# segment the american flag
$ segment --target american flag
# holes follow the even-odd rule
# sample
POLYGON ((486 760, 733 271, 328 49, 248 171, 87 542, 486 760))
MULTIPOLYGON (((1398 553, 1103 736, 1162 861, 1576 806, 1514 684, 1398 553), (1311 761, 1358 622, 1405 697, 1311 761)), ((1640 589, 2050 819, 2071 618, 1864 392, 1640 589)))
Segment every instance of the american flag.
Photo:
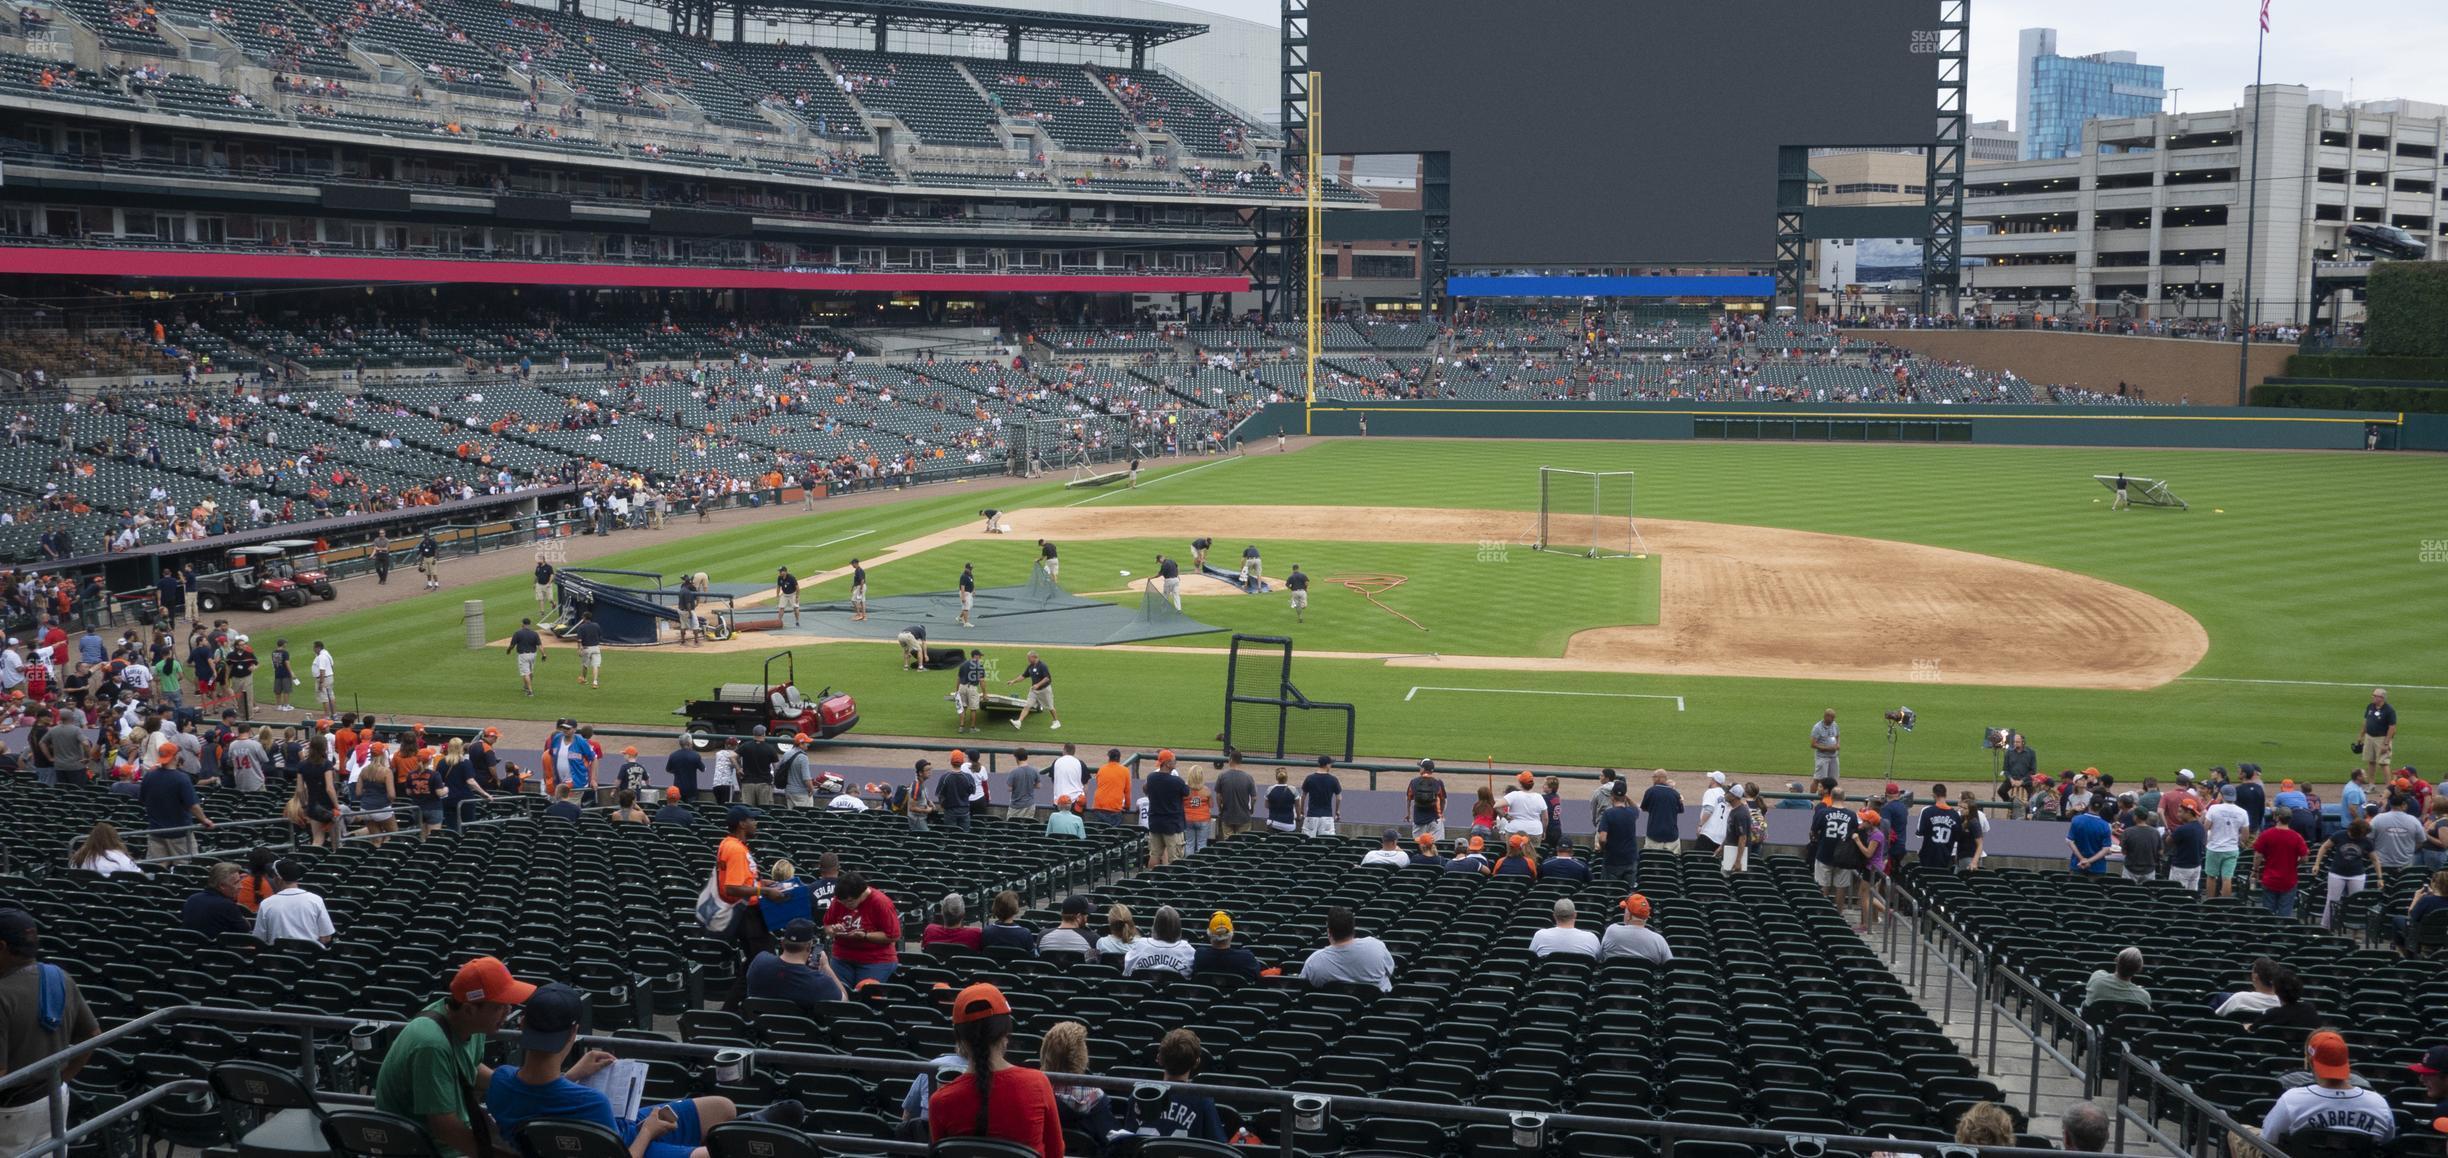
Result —
POLYGON ((2259 19, 2261 32, 2265 33, 2270 30, 2270 0, 2261 0, 2259 19))

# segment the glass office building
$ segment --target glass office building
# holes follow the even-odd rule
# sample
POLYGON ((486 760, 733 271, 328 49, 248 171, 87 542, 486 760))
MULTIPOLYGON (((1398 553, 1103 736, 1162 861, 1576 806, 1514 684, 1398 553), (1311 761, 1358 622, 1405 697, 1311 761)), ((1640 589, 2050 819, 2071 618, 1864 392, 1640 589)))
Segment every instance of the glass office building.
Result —
POLYGON ((2115 51, 2072 57, 2057 54, 2055 29, 2025 29, 2020 34, 2018 68, 2018 126, 2021 131, 2020 157, 2025 160, 2061 158, 2080 154, 2083 124, 2090 119, 2143 116, 2161 112, 2165 96, 2163 67, 2139 63, 2133 52, 2115 51))

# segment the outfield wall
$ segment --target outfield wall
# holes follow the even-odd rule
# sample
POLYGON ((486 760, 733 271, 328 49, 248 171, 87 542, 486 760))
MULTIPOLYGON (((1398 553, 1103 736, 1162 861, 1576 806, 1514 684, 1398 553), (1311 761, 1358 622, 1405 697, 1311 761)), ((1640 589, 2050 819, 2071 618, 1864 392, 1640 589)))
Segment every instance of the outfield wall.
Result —
MULTIPOLYGON (((2366 424, 2383 423, 2383 446, 2392 446, 2414 416, 2365 412, 2233 407, 2111 407, 1899 404, 1827 405, 1757 403, 1485 401, 1435 400, 1376 403, 1337 402, 1308 409, 1297 403, 1273 403, 1241 427, 1242 437, 1253 442, 1272 435, 1279 425, 1288 434, 1357 435, 1363 415, 1370 435, 1382 436, 1829 442, 1914 442, 2004 445, 2158 446, 2220 448, 2363 449, 2366 424)), ((2408 440, 2408 449, 2448 449, 2448 431, 2424 428, 2425 438, 2408 440)))
MULTIPOLYGON (((2119 381, 2145 389, 2153 402, 2231 403, 2237 401, 2238 345, 2189 339, 2047 331, 1995 329, 1943 330, 1843 329, 1845 339, 1884 342, 1933 358, 1965 362, 1990 373, 2013 371, 2025 379, 2113 393, 2119 381)), ((2286 372, 2286 362, 2298 349, 2286 343, 2253 343, 2245 376, 2249 385, 2286 372)))

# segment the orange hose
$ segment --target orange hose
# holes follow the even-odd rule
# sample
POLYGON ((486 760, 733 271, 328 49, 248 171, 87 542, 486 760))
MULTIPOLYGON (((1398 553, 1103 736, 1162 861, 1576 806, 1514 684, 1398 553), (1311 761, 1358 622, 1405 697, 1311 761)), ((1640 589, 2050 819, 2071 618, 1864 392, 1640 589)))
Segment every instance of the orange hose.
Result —
POLYGON ((1429 629, 1410 617, 1382 602, 1376 597, 1407 582, 1407 577, 1398 575, 1325 577, 1320 581, 1342 585, 1352 592, 1362 595, 1367 601, 1424 632, 1429 629))

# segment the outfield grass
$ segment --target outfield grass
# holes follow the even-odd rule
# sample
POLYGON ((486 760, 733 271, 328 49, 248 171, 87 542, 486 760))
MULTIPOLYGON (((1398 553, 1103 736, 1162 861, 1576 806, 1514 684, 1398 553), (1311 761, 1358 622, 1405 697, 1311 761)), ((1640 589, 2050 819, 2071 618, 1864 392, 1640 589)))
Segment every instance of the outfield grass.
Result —
MULTIPOLYGON (((1895 749, 1900 776, 1951 778, 1990 768, 1974 741, 1986 725, 2024 728, 2047 766, 2096 766, 2125 775, 2253 760, 2275 773, 2337 777, 2370 685, 2388 685, 2403 717, 2399 762, 2441 762, 2435 722, 2448 713, 2448 563, 2420 563, 2424 540, 2448 540, 2448 460, 2404 455, 1970 447, 1343 440, 1296 454, 1195 464, 1149 475, 1139 490, 1082 494, 1041 483, 994 494, 926 495, 886 507, 824 512, 614 556, 596 566, 709 571, 720 582, 767 579, 780 561, 803 573, 971 518, 980 506, 1270 503, 1532 509, 1538 464, 1637 471, 1641 515, 1873 536, 1998 555, 2094 575, 2169 600, 2204 625, 2211 651, 2187 679, 2144 693, 1955 686, 1945 682, 1881 683, 1385 667, 1374 662, 1301 659, 1295 676, 1308 695, 1357 703, 1363 752, 1506 761, 1724 768, 1782 778, 1806 769, 1804 732, 1821 707, 1839 707, 1848 730, 1847 771, 1858 777, 1886 770, 1879 710, 1909 704, 1922 724, 1895 749), (2110 513, 2090 474, 2117 471, 2170 478, 2193 510, 2110 513), (1569 696, 1418 690, 1439 687, 1583 693, 1569 696)), ((511 577, 316 625, 339 659, 341 690, 386 713, 667 722, 682 697, 755 671, 755 653, 615 652, 603 691, 570 688, 556 664, 536 699, 519 698, 508 658, 460 647, 459 600, 485 598, 498 637, 528 605, 525 580, 511 577)), ((1221 656, 1067 651, 1055 659, 1068 738, 1091 744, 1208 744, 1220 721, 1221 656)), ((866 732, 931 734, 948 729, 947 676, 902 674, 888 643, 799 648, 803 681, 836 683, 860 696, 866 732)), ((1475 625, 1469 567, 1451 592, 1420 591, 1439 611, 1437 651, 1462 654, 1447 632, 1516 654, 1555 654, 1577 611, 1530 603, 1517 625, 1475 625)), ((1427 650, 1384 646, 1387 617, 1339 591, 1318 593, 1311 624, 1290 633, 1310 650, 1427 650), (1333 598, 1386 622, 1362 627, 1333 598)), ((1066 582, 1077 591, 1107 590, 1101 577, 1154 548, 1130 540, 1065 544, 1066 582)), ((943 589, 959 568, 926 561, 876 570, 874 591, 943 589)), ((1315 557, 1357 570, 1389 570, 1408 544, 1317 545, 1315 557)), ((1192 605, 1212 623, 1212 603, 1275 611, 1264 598, 1218 597, 1192 605)), ((1527 575, 1541 557, 1515 550, 1509 566, 1527 575)), ((1269 548, 1271 569, 1295 561, 1269 548)))
MULTIPOLYGON (((1275 590, 1263 595, 1191 595, 1185 584, 1184 612, 1223 631, 1157 640, 1162 646, 1228 646, 1231 633, 1293 634, 1304 649, 1395 654, 1435 651, 1452 655, 1562 656, 1572 634, 1593 627, 1658 622, 1657 559, 1588 560, 1499 547, 1485 550, 1471 544, 1337 543, 1269 540, 1263 548, 1275 590), (1404 584, 1381 593, 1377 601, 1428 627, 1425 632, 1330 578, 1405 575, 1404 584), (1307 622, 1296 623, 1282 588, 1282 575, 1296 563, 1313 579, 1307 622)), ((941 547, 872 570, 869 591, 875 597, 947 590, 954 585, 963 563, 974 563, 981 588, 1019 583, 1038 555, 1034 539, 1023 534, 1002 542, 969 542, 941 547)), ((1159 552, 1173 555, 1190 574, 1186 545, 1171 539, 1070 540, 1060 544, 1063 588, 1135 607, 1159 552)), ((848 599, 847 578, 811 587, 809 599, 848 599)), ((1237 549, 1219 544, 1210 561, 1237 569, 1237 549)))

